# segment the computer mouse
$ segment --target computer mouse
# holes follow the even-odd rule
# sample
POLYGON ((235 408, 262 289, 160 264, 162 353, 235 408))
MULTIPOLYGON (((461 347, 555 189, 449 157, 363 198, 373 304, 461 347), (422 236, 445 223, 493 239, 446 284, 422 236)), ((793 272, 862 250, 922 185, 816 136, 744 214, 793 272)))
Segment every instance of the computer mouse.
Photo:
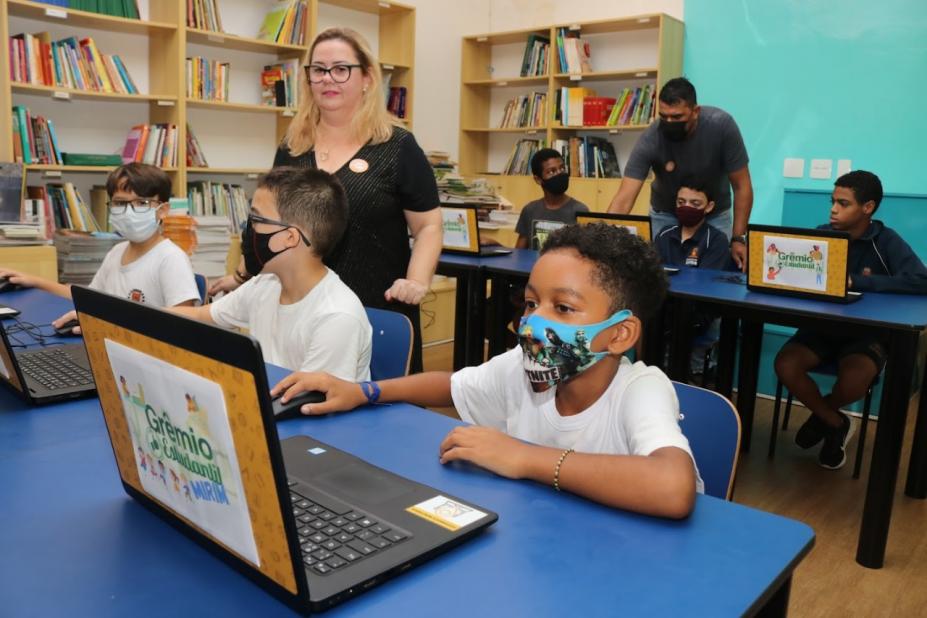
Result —
POLYGON ((279 420, 301 416, 300 409, 304 404, 324 402, 326 398, 324 393, 317 391, 306 391, 296 396, 284 404, 281 400, 279 395, 272 400, 274 419, 279 420))
POLYGON ((60 326, 53 328, 58 336, 80 336, 80 335, 73 333, 73 328, 79 326, 79 323, 77 319, 71 319, 66 322, 60 326))
POLYGON ((18 290, 23 287, 19 284, 11 282, 7 277, 0 277, 0 292, 6 292, 18 290))

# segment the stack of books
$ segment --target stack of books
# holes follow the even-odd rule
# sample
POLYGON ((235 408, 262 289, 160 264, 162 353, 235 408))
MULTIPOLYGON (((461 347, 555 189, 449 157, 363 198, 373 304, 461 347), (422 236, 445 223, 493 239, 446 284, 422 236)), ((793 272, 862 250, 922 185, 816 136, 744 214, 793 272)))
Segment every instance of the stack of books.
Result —
POLYGON ((517 96, 506 103, 499 128, 538 127, 545 125, 546 111, 546 93, 538 92, 517 96))
POLYGON ((284 44, 303 45, 305 40, 306 22, 308 18, 308 8, 306 0, 279 0, 268 10, 258 33, 257 38, 284 44))
POLYGON ((406 116, 406 101, 407 91, 406 87, 391 87, 389 90, 389 94, 387 102, 387 107, 388 111, 400 119, 404 119, 406 116))
POLYGON ((261 76, 261 96, 263 105, 293 108, 298 107, 299 82, 303 74, 299 59, 291 59, 274 64, 264 66, 261 76))
POLYGON ((188 57, 186 61, 186 96, 193 99, 216 101, 228 101, 228 82, 230 66, 228 62, 221 62, 200 57, 188 57))
POLYGON ((162 167, 176 167, 178 160, 178 135, 177 126, 172 124, 155 124, 153 125, 137 125, 131 128, 122 151, 122 163, 129 163, 134 161, 162 167))
POLYGON ((197 243, 191 259, 194 271, 209 278, 222 276, 226 274, 226 264, 230 243, 229 218, 224 216, 195 216, 197 243))
POLYGON ((187 27, 218 32, 223 31, 217 0, 187 0, 187 27))
POLYGON ((186 141, 187 145, 186 152, 186 165, 193 167, 209 167, 204 152, 191 128, 188 123, 186 134, 186 141))
POLYGON ((12 133, 14 161, 27 164, 43 164, 58 165, 63 163, 53 122, 41 116, 32 116, 27 108, 20 106, 12 106, 12 133))
POLYGON ((190 214, 195 217, 210 216, 219 216, 225 218, 227 231, 239 232, 246 222, 250 206, 243 188, 239 185, 226 184, 208 181, 196 181, 188 183, 188 198, 190 214))
POLYGON ((607 120, 608 126, 632 125, 649 124, 654 118, 656 111, 656 88, 654 84, 648 84, 644 87, 630 88, 625 88, 616 100, 607 120))
POLYGON ((526 44, 520 74, 521 77, 540 76, 546 75, 548 71, 548 62, 550 38, 535 34, 529 34, 526 44))
POLYGON ((118 235, 104 232, 92 234, 82 234, 65 232, 57 233, 54 239, 54 244, 57 252, 59 281, 65 283, 88 285, 99 268, 105 256, 114 245, 125 240, 118 235))
POLYGON ((574 74, 587 73, 592 71, 591 62, 591 49, 588 42, 580 38, 578 32, 567 28, 557 28, 556 43, 560 72, 574 74))
POLYGON ((553 141, 552 148, 560 152, 572 177, 608 178, 621 178, 619 164, 613 144, 606 139, 599 137, 587 136, 585 137, 572 137, 567 140, 559 139, 553 141))
POLYGON ((563 87, 556 91, 555 96, 555 100, 554 117, 555 121, 559 121, 562 126, 583 126, 584 122, 584 100, 588 97, 595 97, 597 93, 593 90, 585 87, 563 87))
POLYGON ((539 139, 520 139, 514 146, 502 174, 507 175, 531 175, 530 162, 535 153, 540 149, 544 147, 544 141, 539 139))
POLYGON ((15 82, 112 93, 137 94, 138 90, 119 56, 100 54, 92 38, 78 39, 72 36, 53 43, 47 31, 35 34, 19 34, 9 38, 10 64, 10 76, 15 82))

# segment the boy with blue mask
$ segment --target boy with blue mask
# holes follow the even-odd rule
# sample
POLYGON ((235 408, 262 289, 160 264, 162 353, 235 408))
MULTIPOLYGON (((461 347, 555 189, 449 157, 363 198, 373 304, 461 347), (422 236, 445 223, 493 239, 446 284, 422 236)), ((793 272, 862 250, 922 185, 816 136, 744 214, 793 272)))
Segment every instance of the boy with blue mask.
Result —
POLYGON ((279 382, 273 390, 287 400, 307 389, 326 392, 326 402, 302 406, 303 414, 320 414, 350 409, 369 402, 407 401, 422 406, 455 406, 461 418, 476 426, 456 427, 442 442, 439 449, 441 463, 464 459, 509 478, 523 478, 553 485, 607 505, 653 515, 676 518, 687 517, 702 486, 687 442, 678 425, 678 403, 671 382, 657 369, 629 361, 624 355, 640 338, 642 322, 660 306, 668 283, 652 247, 622 228, 601 224, 567 226, 550 234, 526 286, 526 314, 519 327, 520 346, 479 365, 453 373, 432 372, 379 382, 347 383, 323 374, 294 374, 279 382))
POLYGON ((246 328, 260 342, 265 361, 296 371, 317 371, 323 369, 346 380, 368 380, 373 331, 360 300, 322 260, 339 242, 347 225, 348 205, 344 189, 335 177, 321 170, 286 167, 278 167, 259 178, 241 243, 245 266, 251 277, 238 288, 204 307, 173 309, 176 313, 227 328, 246 328))
MULTIPOLYGON (((189 258, 179 247, 161 234, 160 223, 168 213, 171 194, 171 182, 167 174, 157 167, 140 163, 130 163, 117 168, 107 177, 106 187, 109 199, 109 222, 111 229, 124 237, 127 241, 115 245, 104 258, 89 287, 106 293, 159 307, 184 306, 193 305, 200 298, 189 258)), ((71 299, 70 285, 9 271, 0 271, 0 276, 9 276, 12 281, 28 287, 35 287, 71 299)), ((52 323, 56 328, 76 318, 76 313, 71 311, 52 323)), ((75 334, 79 333, 79 327, 74 327, 75 334)))

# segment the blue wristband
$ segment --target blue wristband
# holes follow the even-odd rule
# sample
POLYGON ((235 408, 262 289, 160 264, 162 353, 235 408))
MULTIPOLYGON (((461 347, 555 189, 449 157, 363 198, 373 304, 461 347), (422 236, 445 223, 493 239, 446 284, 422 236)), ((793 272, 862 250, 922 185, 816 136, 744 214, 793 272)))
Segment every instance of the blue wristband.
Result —
POLYGON ((372 381, 360 382, 360 386, 367 399, 368 403, 373 404, 377 403, 381 393, 381 390, 377 383, 372 381))

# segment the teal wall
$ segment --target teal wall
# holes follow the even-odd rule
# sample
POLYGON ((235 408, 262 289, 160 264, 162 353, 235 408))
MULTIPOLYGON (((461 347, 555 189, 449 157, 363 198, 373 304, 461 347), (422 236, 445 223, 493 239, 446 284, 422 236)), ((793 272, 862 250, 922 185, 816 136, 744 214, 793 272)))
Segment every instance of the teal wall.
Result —
POLYGON ((851 159, 853 168, 870 170, 881 176, 886 192, 926 194, 927 103, 927 0, 685 0, 685 74, 696 86, 700 103, 721 107, 732 114, 740 126, 750 156, 755 195, 752 222, 774 224, 781 222, 784 187, 830 190, 834 181, 807 179, 811 158, 833 158, 836 177, 836 159, 851 159), (805 158, 805 179, 783 179, 782 168, 784 157, 805 158))

